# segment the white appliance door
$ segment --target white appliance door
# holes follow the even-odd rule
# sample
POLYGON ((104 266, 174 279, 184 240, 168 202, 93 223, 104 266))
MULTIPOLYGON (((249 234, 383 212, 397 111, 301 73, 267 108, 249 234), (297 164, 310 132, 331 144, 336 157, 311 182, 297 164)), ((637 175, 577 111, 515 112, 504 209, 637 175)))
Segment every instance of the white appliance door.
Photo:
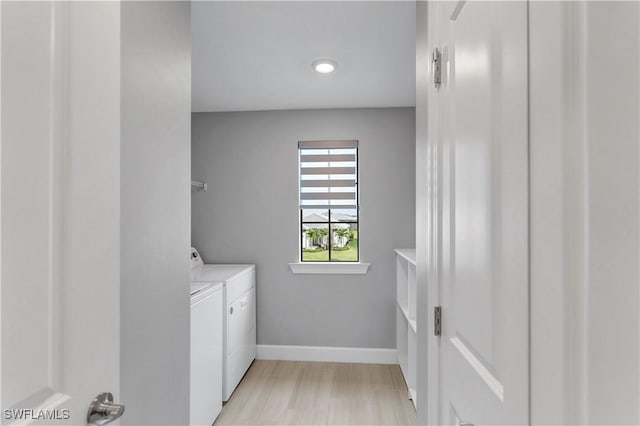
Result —
POLYGON ((443 79, 437 94, 441 101, 442 150, 442 268, 441 281, 442 335, 440 339, 440 389, 439 424, 498 424, 521 425, 528 423, 529 354, 528 307, 528 188, 527 2, 465 2, 455 3, 439 2, 443 79))
POLYGON ((190 400, 190 425, 212 425, 222 408, 222 367, 223 345, 223 292, 221 288, 192 305, 191 310, 191 363, 190 400))
POLYGON ((252 288, 236 299, 228 308, 228 333, 227 337, 228 341, 227 351, 228 363, 228 370, 227 391, 229 396, 231 392, 237 385, 255 357, 255 288, 252 288))
POLYGON ((1 50, 1 213, 1 279, 0 338, 2 423, 86 424, 89 404, 99 393, 110 392, 119 397, 119 325, 120 253, 119 249, 120 49, 120 4, 115 2, 0 2, 1 50))

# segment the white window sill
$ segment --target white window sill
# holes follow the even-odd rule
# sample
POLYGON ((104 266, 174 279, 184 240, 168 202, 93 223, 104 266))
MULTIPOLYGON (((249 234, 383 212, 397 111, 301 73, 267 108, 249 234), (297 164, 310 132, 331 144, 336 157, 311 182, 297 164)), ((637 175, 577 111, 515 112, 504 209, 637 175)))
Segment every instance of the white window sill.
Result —
POLYGON ((367 274, 371 263, 351 262, 297 262, 295 263, 289 263, 289 268, 293 274, 346 274, 350 275, 367 274))

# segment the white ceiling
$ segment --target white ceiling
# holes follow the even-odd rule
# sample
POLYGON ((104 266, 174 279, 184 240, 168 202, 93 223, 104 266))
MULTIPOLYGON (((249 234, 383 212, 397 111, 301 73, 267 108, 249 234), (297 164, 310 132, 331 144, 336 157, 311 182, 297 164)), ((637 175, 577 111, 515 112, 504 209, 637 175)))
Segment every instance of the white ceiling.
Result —
POLYGON ((194 1, 192 7, 192 111, 232 111, 255 110, 415 106, 415 3, 411 1, 287 1, 283 2, 267 1, 252 2, 244 1, 194 1), (317 74, 310 65, 317 58, 330 58, 338 62, 336 72, 326 75, 317 74))

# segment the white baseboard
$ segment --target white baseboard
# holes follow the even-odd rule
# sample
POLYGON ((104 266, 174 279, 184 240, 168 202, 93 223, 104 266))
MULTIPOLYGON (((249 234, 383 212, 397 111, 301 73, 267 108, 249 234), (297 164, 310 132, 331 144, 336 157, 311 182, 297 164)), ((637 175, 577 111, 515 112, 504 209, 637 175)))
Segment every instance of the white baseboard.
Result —
POLYGON ((395 349, 377 348, 324 347, 308 346, 272 345, 257 345, 257 359, 268 360, 329 362, 363 363, 380 364, 397 364, 397 355, 395 349))

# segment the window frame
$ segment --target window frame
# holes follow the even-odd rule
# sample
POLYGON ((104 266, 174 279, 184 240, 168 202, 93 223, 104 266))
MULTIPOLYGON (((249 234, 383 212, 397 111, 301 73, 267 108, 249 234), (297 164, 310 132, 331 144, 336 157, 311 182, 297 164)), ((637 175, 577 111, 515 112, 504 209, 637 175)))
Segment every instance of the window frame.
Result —
MULTIPOLYGON (((332 210, 344 210, 338 206, 327 206, 327 221, 320 221, 304 222, 303 217, 304 206, 301 204, 300 195, 302 193, 301 154, 302 150, 313 149, 344 149, 340 146, 317 148, 302 148, 298 146, 298 200, 299 215, 298 219, 299 223, 299 264, 360 264, 360 181, 359 177, 360 173, 359 154, 359 140, 350 140, 356 145, 350 148, 355 149, 355 200, 356 220, 348 221, 333 221, 332 210), (357 232, 356 247, 356 260, 332 260, 332 242, 333 238, 332 225, 344 223, 355 224, 357 232), (305 237, 304 225, 327 225, 328 233, 328 253, 327 260, 304 260, 304 245, 303 240, 305 237)), ((326 140, 327 144, 334 142, 344 142, 344 140, 326 140)), ((321 142, 319 141, 299 141, 299 145, 302 142, 321 142)))

